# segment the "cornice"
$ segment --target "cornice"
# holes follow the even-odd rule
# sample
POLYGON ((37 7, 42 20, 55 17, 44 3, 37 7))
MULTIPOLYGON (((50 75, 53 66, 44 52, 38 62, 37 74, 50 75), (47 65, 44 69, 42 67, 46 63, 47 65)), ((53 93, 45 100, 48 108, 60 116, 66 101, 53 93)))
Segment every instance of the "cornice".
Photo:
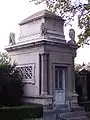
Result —
POLYGON ((35 21, 42 18, 48 18, 60 20, 64 22, 64 20, 59 16, 47 10, 44 10, 40 11, 36 13, 21 21, 22 22, 18 24, 21 25, 23 25, 29 23, 33 21, 35 21))
POLYGON ((68 47, 72 49, 76 49, 74 50, 78 49, 78 45, 76 44, 72 44, 65 42, 60 43, 62 42, 55 42, 51 41, 41 40, 41 41, 29 43, 24 43, 26 44, 22 43, 24 44, 18 44, 14 45, 10 46, 12 45, 5 47, 5 49, 7 52, 14 51, 21 49, 27 48, 30 47, 28 48, 33 47, 37 47, 43 45, 43 46, 48 45, 54 46, 58 46, 62 47, 60 46, 68 48, 66 47, 68 47))

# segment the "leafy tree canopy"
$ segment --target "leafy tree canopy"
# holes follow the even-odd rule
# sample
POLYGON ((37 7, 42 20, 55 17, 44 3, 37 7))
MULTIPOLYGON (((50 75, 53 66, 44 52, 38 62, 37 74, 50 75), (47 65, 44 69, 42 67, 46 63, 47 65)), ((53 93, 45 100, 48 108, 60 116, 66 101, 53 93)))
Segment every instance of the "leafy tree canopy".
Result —
POLYGON ((70 24, 71 21, 75 19, 74 18, 77 14, 78 18, 78 26, 80 30, 81 28, 81 32, 78 36, 79 39, 78 44, 81 45, 85 44, 89 44, 90 36, 90 4, 82 3, 82 0, 30 0, 30 2, 34 2, 35 4, 46 3, 47 6, 49 10, 50 10, 55 13, 59 15, 66 20, 66 21, 65 25, 70 24), (73 1, 75 2, 72 2, 73 1))

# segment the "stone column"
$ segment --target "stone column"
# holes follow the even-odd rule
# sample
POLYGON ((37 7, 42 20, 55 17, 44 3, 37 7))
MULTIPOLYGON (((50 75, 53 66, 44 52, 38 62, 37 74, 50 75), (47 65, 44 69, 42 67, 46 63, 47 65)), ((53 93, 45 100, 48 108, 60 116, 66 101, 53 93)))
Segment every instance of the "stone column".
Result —
POLYGON ((77 50, 73 49, 72 56, 72 93, 73 91, 72 100, 72 107, 77 107, 78 103, 77 99, 78 95, 77 93, 76 95, 75 86, 75 72, 74 63, 74 59, 76 56, 76 51, 77 50))
POLYGON ((73 92, 75 92, 75 74, 74 61, 74 57, 72 57, 72 85, 73 83, 72 88, 73 92))
POLYGON ((73 86, 72 81, 72 67, 73 66, 69 65, 67 71, 68 69, 67 74, 68 74, 67 77, 68 77, 66 81, 66 103, 68 106, 68 108, 71 108, 71 104, 73 92, 72 88, 73 88, 72 84, 73 86))
POLYGON ((48 72, 47 67, 47 62, 48 62, 47 58, 47 54, 43 53, 45 54, 41 54, 41 95, 47 95, 47 70, 48 72))
POLYGON ((68 75, 67 88, 67 92, 66 90, 67 94, 67 96, 68 96, 70 100, 72 96, 72 90, 73 92, 72 87, 73 89, 72 84, 72 75, 71 77, 72 73, 72 67, 71 64, 68 68, 68 75))

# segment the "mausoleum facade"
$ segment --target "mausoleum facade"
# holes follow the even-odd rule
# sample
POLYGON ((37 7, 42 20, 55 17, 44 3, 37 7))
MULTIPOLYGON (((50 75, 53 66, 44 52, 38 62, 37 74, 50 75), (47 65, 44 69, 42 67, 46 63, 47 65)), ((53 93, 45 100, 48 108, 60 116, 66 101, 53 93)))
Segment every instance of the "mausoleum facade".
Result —
POLYGON ((46 10, 37 13, 27 18, 20 23, 20 37, 18 42, 17 43, 8 45, 5 49, 6 49, 13 63, 14 61, 17 63, 17 67, 20 71, 20 73, 23 77, 24 91, 24 101, 30 103, 30 102, 43 104, 44 106, 55 107, 62 105, 72 105, 73 108, 76 103, 77 105, 77 95, 75 92, 75 86, 74 65, 74 59, 76 55, 76 49, 79 47, 74 43, 72 41, 68 42, 65 40, 64 29, 64 21, 61 17, 57 16, 50 12, 46 10))

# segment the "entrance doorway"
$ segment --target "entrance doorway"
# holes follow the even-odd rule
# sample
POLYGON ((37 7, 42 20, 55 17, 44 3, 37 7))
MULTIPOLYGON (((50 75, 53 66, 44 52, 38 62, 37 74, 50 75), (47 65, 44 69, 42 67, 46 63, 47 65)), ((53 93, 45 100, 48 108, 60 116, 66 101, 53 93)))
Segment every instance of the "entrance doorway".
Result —
POLYGON ((66 68, 64 67, 59 66, 55 66, 55 89, 54 93, 55 99, 54 97, 55 101, 55 105, 65 104, 65 86, 66 72, 66 68))

